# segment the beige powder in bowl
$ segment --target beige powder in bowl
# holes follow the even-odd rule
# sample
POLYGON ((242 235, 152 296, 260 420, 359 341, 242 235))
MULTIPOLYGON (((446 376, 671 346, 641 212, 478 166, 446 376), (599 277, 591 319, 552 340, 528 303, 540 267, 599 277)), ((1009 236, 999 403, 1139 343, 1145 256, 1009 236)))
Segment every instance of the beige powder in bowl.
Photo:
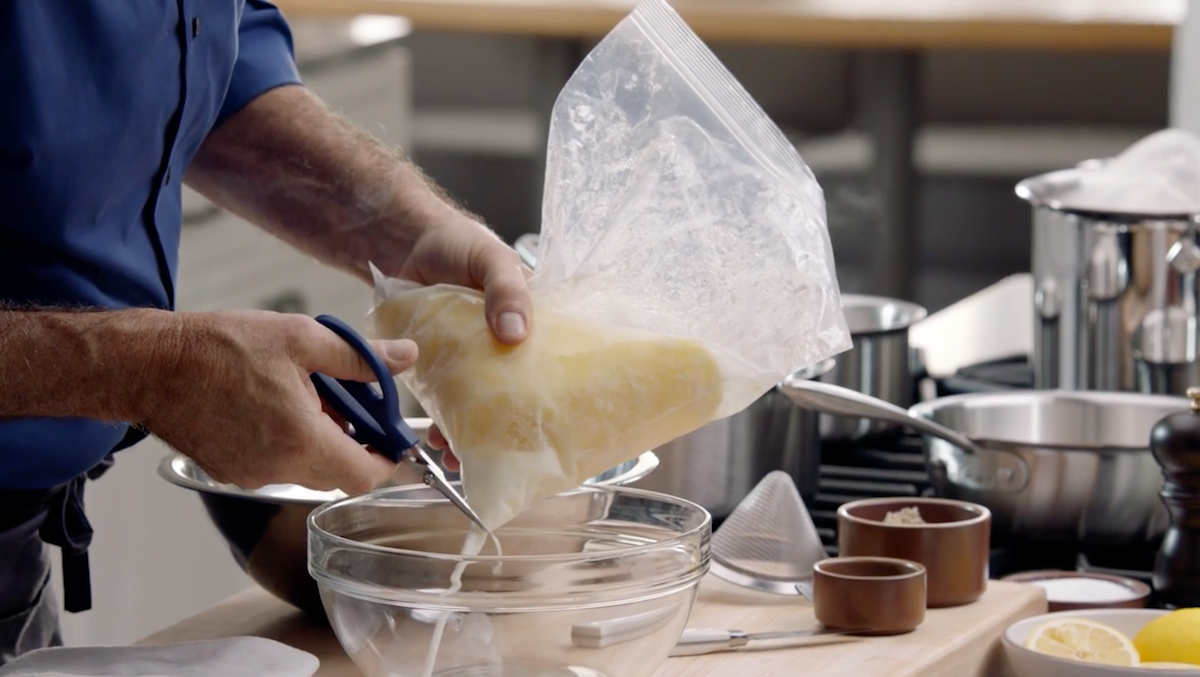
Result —
POLYGON ((885 516, 883 523, 888 524, 918 525, 927 523, 921 516, 919 508, 915 506, 911 506, 895 511, 888 512, 885 516))

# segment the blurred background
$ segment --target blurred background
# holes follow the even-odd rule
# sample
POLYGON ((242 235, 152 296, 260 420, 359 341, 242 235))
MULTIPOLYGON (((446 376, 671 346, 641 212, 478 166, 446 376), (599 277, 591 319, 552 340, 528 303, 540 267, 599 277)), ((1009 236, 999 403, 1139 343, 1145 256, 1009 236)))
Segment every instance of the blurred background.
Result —
MULTIPOLYGON (((1115 154, 1137 139, 1168 124, 1170 53, 1073 53, 948 51, 927 53, 919 59, 918 103, 922 119, 915 138, 916 204, 915 278, 910 299, 935 311, 1010 274, 1030 269, 1030 216, 1028 206, 1012 195, 1017 180, 1089 159, 1115 154)), ((490 37, 416 32, 406 39, 412 58, 413 154, 428 173, 507 238, 538 230, 540 216, 528 195, 536 176, 539 128, 534 113, 536 43, 516 37, 490 37)), ((894 293, 873 285, 870 263, 878 229, 879 197, 870 188, 871 141, 859 122, 860 99, 872 95, 859 89, 860 55, 843 50, 712 44, 715 53, 795 143, 824 188, 839 277, 844 293, 894 293)))
MULTIPOLYGON (((1101 8, 1107 18, 1129 11, 1131 26, 1095 31, 1090 43, 1067 31, 1058 50, 1052 26, 1041 32, 957 25, 952 17, 900 51, 895 41, 873 44, 880 22, 843 22, 844 44, 789 44, 777 34, 760 43, 749 34, 708 44, 794 142, 824 187, 842 291, 907 297, 934 312, 1013 273, 1030 271, 1030 209, 1012 193, 1019 179, 1117 153, 1153 130, 1176 124, 1200 132, 1200 50, 1200 16, 1185 17, 1185 0, 1061 0, 1056 23, 1088 22, 1088 8, 1101 8), (872 147, 879 129, 888 141, 885 160, 872 147), (900 268, 879 265, 898 256, 908 260, 900 268), (1154 16, 1148 25, 1135 25, 1143 11, 1154 16)), ((574 64, 595 39, 487 30, 456 9, 433 25, 475 24, 471 30, 430 30, 414 17, 378 15, 386 1, 279 2, 293 23, 298 61, 308 85, 361 126, 407 151, 428 174, 508 240, 539 230, 538 197, 547 110, 574 64), (356 6, 376 13, 345 14, 356 6)), ((104 480, 88 488, 89 513, 97 531, 92 557, 96 609, 63 620, 70 644, 127 643, 250 586, 193 495, 159 480, 154 468, 167 451, 152 440, 126 452, 104 480)), ((341 274, 328 271, 190 194, 181 263, 180 308, 252 307, 360 318, 370 305, 370 291, 341 274)), ((957 3, 893 0, 874 4, 894 13, 957 3)))

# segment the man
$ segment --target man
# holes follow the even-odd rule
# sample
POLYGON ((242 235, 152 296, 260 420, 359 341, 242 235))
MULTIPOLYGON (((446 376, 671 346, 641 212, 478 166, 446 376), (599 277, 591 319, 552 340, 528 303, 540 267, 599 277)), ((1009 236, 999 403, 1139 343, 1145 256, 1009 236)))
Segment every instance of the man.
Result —
MULTIPOLYGON (((0 5, 0 303, 0 655, 0 664, 28 650, 59 643, 56 603, 49 591, 44 540, 63 546, 66 608, 77 611, 91 606, 85 555, 91 532, 81 508, 84 477, 99 474, 110 454, 152 433, 189 456, 217 479, 250 487, 279 482, 361 493, 393 474, 393 464, 355 444, 323 410, 307 376, 316 370, 341 378, 372 380, 372 373, 340 339, 308 317, 249 311, 189 314, 172 312, 181 216, 181 179, 206 196, 328 264, 368 279, 368 261, 390 274, 424 283, 447 282, 484 289, 488 321, 498 340, 512 344, 525 339, 531 306, 517 255, 477 220, 454 207, 413 167, 337 118, 298 82, 289 30, 277 9, 263 0, 13 0, 0 5)), ((414 362, 416 345, 403 340, 376 344, 396 374, 414 362)))

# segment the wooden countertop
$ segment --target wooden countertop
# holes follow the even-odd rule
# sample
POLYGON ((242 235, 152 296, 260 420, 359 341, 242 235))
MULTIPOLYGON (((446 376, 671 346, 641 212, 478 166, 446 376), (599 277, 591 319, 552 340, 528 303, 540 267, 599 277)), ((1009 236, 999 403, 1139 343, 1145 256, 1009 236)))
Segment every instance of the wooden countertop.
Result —
MULTIPOLYGON (((711 40, 861 48, 953 48, 1068 51, 1170 50, 1174 25, 1181 22, 1187 10, 1187 0, 673 0, 672 4, 703 39, 711 40)), ((275 0, 285 12, 294 15, 337 15, 374 14, 406 16, 419 29, 564 37, 602 37, 636 5, 636 0, 275 0)))
MULTIPOLYGON (((805 674, 811 677, 993 677, 1007 673, 997 638, 1010 623, 1046 611, 1044 591, 1036 586, 991 580, 987 594, 974 604, 956 608, 930 610, 922 626, 907 635, 875 638, 811 638, 799 641, 808 645, 667 659, 655 677, 706 677, 718 675, 782 675, 795 673, 796 660, 804 659, 805 674)), ((176 625, 145 638, 138 644, 159 644, 250 635, 270 638, 317 655, 322 664, 316 677, 362 677, 327 626, 314 622, 259 588, 252 588, 176 625)), ((810 604, 798 598, 782 597, 741 589, 711 576, 704 581, 688 627, 730 628, 751 632, 815 627, 810 604)))

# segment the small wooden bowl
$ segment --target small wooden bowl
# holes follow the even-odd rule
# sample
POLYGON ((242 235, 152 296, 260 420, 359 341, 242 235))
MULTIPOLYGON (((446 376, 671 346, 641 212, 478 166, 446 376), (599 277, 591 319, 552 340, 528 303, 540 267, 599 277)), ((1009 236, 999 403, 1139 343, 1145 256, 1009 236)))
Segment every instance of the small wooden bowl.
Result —
POLYGON ((819 561, 813 567, 813 604, 815 617, 825 628, 855 631, 864 635, 885 635, 911 632, 924 621, 926 606, 926 569, 918 563, 898 559, 877 557, 838 557, 819 561))
POLYGON ((1049 612, 1088 609, 1121 608, 1137 609, 1146 607, 1152 589, 1143 582, 1127 577, 1098 573, 1057 570, 1041 570, 1016 573, 1002 578, 1007 581, 1030 584, 1037 584, 1042 581, 1070 579, 1088 579, 1113 583, 1127 590, 1129 595, 1116 598, 1100 597, 1091 600, 1079 599, 1079 596, 1063 597, 1055 597, 1055 590, 1050 586, 1046 586, 1047 599, 1049 612))
POLYGON ((917 497, 890 497, 852 501, 841 506, 837 511, 839 554, 843 556, 868 556, 897 558, 920 563, 927 569, 928 582, 927 603, 929 608, 948 607, 972 603, 984 594, 987 586, 990 546, 991 513, 986 507, 973 503, 948 499, 917 497), (925 524, 888 523, 884 521, 887 513, 911 507, 918 507, 925 524))

